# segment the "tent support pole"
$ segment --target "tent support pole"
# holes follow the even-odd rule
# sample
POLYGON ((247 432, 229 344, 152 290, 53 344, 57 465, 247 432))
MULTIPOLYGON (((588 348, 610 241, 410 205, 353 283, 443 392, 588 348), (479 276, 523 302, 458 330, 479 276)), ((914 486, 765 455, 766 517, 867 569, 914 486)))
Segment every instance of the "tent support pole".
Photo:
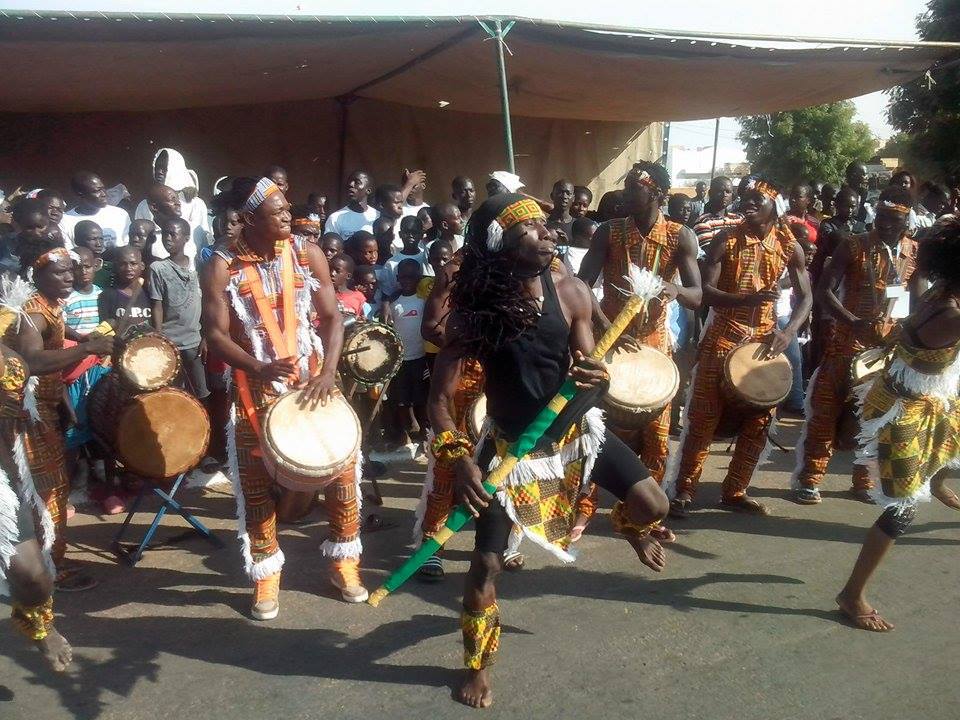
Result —
POLYGON ((715 175, 716 169, 718 144, 720 124, 720 117, 716 118, 715 127, 714 140, 710 178, 710 183, 711 185, 715 175))
MULTIPOLYGON (((511 22, 504 28, 500 20, 495 20, 494 25, 494 30, 491 34, 495 40, 497 65, 501 100, 505 148, 508 172, 515 173, 515 163, 509 101, 509 92, 504 55, 504 39, 515 23, 511 22)), ((491 31, 485 26, 488 33, 491 31)))

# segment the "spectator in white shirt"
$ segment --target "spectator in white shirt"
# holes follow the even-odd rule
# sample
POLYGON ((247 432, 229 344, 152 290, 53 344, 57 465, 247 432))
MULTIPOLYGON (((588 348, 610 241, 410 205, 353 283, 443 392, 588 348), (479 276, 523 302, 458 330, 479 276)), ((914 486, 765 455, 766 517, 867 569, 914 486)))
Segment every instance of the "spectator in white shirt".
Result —
POLYGON ((373 227, 373 221, 379 217, 379 212, 368 204, 370 194, 372 190, 372 177, 365 171, 359 170, 353 172, 348 178, 346 188, 348 204, 330 215, 326 222, 325 231, 337 233, 346 242, 357 232, 363 230, 372 234, 373 227))
POLYGON ((400 263, 405 260, 414 260, 421 264, 421 275, 434 274, 428 263, 426 251, 421 250, 421 244, 424 234, 422 224, 416 216, 406 216, 400 222, 400 233, 403 243, 402 249, 387 260, 380 278, 380 288, 384 297, 392 299, 399 289, 397 277, 397 269, 400 263))
MULTIPOLYGON (((198 195, 198 184, 194 173, 186 167, 185 160, 181 153, 171 148, 162 148, 154 156, 152 170, 155 183, 163 184, 177 193, 180 201, 180 217, 188 221, 191 229, 191 241, 187 245, 187 252, 192 259, 199 250, 211 244, 213 239, 208 209, 205 203, 198 195)), ((141 201, 134 213, 135 219, 144 219, 158 222, 151 209, 149 197, 141 201)), ((162 247, 157 243, 156 248, 164 258, 162 247)), ((156 252, 153 257, 158 257, 156 252)))
POLYGON ((421 170, 416 170, 411 172, 405 169, 403 173, 404 192, 405 202, 403 208, 403 216, 409 215, 416 216, 421 209, 430 207, 424 201, 424 197, 426 186, 426 173, 421 170))
POLYGON ((83 220, 90 220, 101 227, 105 243, 108 248, 126 245, 130 222, 129 214, 123 209, 108 205, 105 186, 99 176, 89 171, 78 171, 71 180, 71 188, 77 196, 79 201, 76 207, 63 215, 60 226, 65 245, 69 249, 74 248, 73 232, 77 223, 83 220))
MULTIPOLYGON (((399 186, 391 184, 378 186, 375 195, 375 201, 380 213, 380 219, 390 219, 393 233, 390 245, 390 255, 400 251, 402 244, 399 233, 401 218, 406 216, 404 212, 404 198, 402 190, 399 186)), ((375 237, 378 233, 375 227, 374 231, 375 237)))
MULTIPOLYGON (((163 221, 182 217, 181 213, 182 209, 179 194, 165 184, 155 183, 148 192, 146 201, 157 228, 162 226, 163 221)), ((154 243, 152 250, 153 259, 158 260, 168 257, 168 252, 162 243, 154 243)), ((188 242, 183 251, 191 260, 195 260, 199 249, 195 242, 188 242)))

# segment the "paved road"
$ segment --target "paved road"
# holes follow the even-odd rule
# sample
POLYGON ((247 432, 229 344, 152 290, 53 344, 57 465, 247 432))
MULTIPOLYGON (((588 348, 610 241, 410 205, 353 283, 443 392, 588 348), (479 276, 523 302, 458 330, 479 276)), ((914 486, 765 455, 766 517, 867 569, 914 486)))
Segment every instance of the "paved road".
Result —
MULTIPOLYGON (((785 490, 793 457, 778 452, 758 476, 756 495, 769 502, 774 515, 765 519, 732 515, 714 508, 727 456, 719 443, 708 461, 700 513, 673 526, 680 535, 665 573, 655 577, 637 562, 629 546, 612 536, 606 509, 594 520, 575 566, 561 566, 528 544, 528 568, 502 581, 503 649, 496 671, 496 705, 487 715, 499 718, 707 718, 714 720, 957 718, 958 689, 956 545, 960 542, 960 517, 937 505, 926 505, 877 578, 874 601, 899 627, 890 635, 870 635, 839 623, 832 602, 878 510, 845 498, 846 472, 829 476, 824 505, 811 509, 790 503, 785 490)), ((102 586, 88 593, 58 597, 61 627, 77 648, 74 672, 58 679, 45 673, 38 655, 14 636, 8 621, 0 621, 0 717, 6 720, 184 718, 463 718, 473 713, 450 700, 460 664, 458 600, 472 533, 453 539, 445 584, 411 583, 377 609, 340 604, 327 584, 317 549, 326 527, 318 513, 307 526, 284 529, 281 540, 287 559, 281 617, 267 625, 247 619, 248 597, 233 540, 232 496, 208 489, 187 494, 187 500, 231 547, 218 551, 184 531, 179 518, 165 520, 159 545, 134 569, 117 566, 105 549, 119 521, 80 513, 71 525, 71 556, 90 560, 102 586)), ((371 588, 409 552, 408 534, 423 467, 406 462, 384 486, 383 518, 398 525, 366 537, 365 576, 371 588)), ((849 471, 849 454, 834 461, 839 470, 849 471)))

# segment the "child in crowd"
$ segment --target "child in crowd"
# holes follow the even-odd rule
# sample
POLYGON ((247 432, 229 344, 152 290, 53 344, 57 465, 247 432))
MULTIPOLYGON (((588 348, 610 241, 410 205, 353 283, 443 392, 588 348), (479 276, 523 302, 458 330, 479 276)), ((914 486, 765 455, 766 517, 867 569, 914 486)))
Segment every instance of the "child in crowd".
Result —
POLYGON ((144 264, 139 250, 128 245, 114 249, 114 287, 106 288, 102 291, 98 299, 98 310, 100 318, 111 322, 115 329, 124 330, 128 326, 148 322, 151 317, 151 303, 143 289, 143 278, 144 264))
POLYGON ((358 265, 378 265, 379 250, 377 242, 374 236, 368 231, 361 230, 353 234, 345 244, 345 254, 351 258, 355 266, 358 265))
POLYGON ((198 274, 194 264, 185 252, 185 247, 191 236, 191 230, 188 222, 181 218, 167 218, 160 222, 161 241, 169 256, 156 261, 150 266, 148 292, 151 303, 152 323, 155 329, 164 335, 177 346, 181 357, 181 375, 180 383, 202 401, 209 395, 204 365, 205 345, 201 337, 201 300, 198 274))
POLYGON ((681 224, 686 225, 690 219, 691 211, 690 197, 682 193, 674 193, 669 196, 667 204, 667 215, 668 219, 681 224))
POLYGON ((95 256, 89 247, 78 245, 74 251, 78 259, 74 263, 74 289, 65 301, 64 308, 66 338, 75 342, 83 342, 90 333, 99 325, 98 298, 103 289, 94 282, 95 266, 95 256))
POLYGON ((337 255, 329 263, 330 274, 340 311, 343 315, 353 315, 359 319, 364 318, 364 305, 367 299, 362 292, 350 288, 349 283, 353 276, 355 264, 350 255, 337 255))
POLYGON ((438 230, 434 225, 433 218, 433 214, 430 207, 424 207, 417 212, 416 216, 421 222, 424 232, 424 246, 437 239, 438 230))
POLYGON ((316 221, 322 229, 328 215, 327 202, 327 196, 322 193, 313 192, 308 195, 307 204, 310 219, 316 221))
MULTIPOLYGON (((436 278, 440 273, 443 267, 452 260, 453 252, 451 245, 445 241, 439 240, 431 243, 428 253, 428 260, 427 267, 430 271, 420 281, 417 288, 417 295, 425 301, 431 294, 436 278)), ((424 346, 427 367, 432 373, 434 361, 440 348, 425 339, 424 346)))
POLYGON ((380 290, 384 297, 391 298, 395 295, 399 287, 397 280, 397 268, 402 261, 410 259, 420 263, 423 274, 427 274, 427 253, 420 249, 424 235, 421 222, 417 217, 408 215, 402 218, 400 225, 401 250, 386 261, 380 284, 380 290))
POLYGON ((420 440, 421 428, 416 416, 423 417, 426 399, 426 384, 427 370, 424 343, 420 330, 425 300, 417 295, 417 288, 422 278, 422 264, 413 258, 400 261, 397 270, 399 294, 390 304, 392 322, 403 343, 403 361, 399 370, 389 386, 388 394, 391 404, 396 410, 403 433, 401 444, 408 444, 412 438, 420 440))
POLYGON ((395 226, 396 220, 382 216, 373 221, 373 235, 376 240, 378 249, 378 257, 377 264, 382 265, 394 254, 395 238, 395 226))
POLYGON ((341 236, 334 232, 328 232, 323 234, 320 243, 321 249, 328 263, 335 256, 343 253, 344 244, 341 236))
MULTIPOLYGON (((375 196, 381 218, 390 221, 390 227, 392 235, 389 250, 383 253, 385 258, 390 256, 400 250, 401 242, 399 235, 399 223, 404 211, 405 206, 401 188, 391 183, 378 187, 375 196)), ((380 239, 375 222, 373 233, 380 239)), ((385 249, 381 243, 381 250, 385 249)))
MULTIPOLYGON (((569 240, 569 244, 564 255, 564 262, 574 275, 578 273, 583 260, 590 247, 593 236, 599 226, 597 222, 585 216, 574 219, 571 229, 572 236, 569 240)), ((598 286, 603 285, 598 278, 598 286)))
POLYGON ((586 216, 592 202, 593 196, 592 191, 588 188, 584 186, 574 186, 574 198, 569 211, 571 216, 574 220, 586 216))
POLYGON ((437 238, 446 241, 452 245, 454 253, 463 246, 463 225, 462 215, 458 206, 453 203, 447 202, 433 208, 433 218, 437 231, 437 238))
POLYGON ((153 260, 152 250, 156 237, 157 227, 152 220, 144 219, 136 219, 131 222, 129 234, 129 245, 137 248, 140 252, 146 266, 149 267, 153 260))
POLYGON ((101 227, 93 221, 85 220, 77 223, 74 229, 74 242, 76 247, 88 247, 94 255, 94 283, 103 289, 113 284, 113 263, 105 258, 106 248, 101 227))
POLYGON ((364 265, 356 267, 353 277, 353 284, 355 290, 363 293, 365 300, 363 312, 366 319, 373 320, 378 316, 379 311, 379 307, 376 301, 379 285, 375 266, 364 265))
POLYGON ((304 237, 306 240, 315 244, 319 244, 322 232, 322 224, 315 220, 311 217, 312 213, 307 205, 297 205, 292 207, 291 212, 291 224, 292 234, 304 237))

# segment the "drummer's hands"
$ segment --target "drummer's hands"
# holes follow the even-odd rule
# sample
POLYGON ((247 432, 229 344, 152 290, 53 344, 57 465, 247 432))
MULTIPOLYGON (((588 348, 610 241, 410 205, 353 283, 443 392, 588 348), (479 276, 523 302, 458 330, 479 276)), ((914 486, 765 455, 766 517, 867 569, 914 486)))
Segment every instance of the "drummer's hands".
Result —
POLYGON ((286 381, 297 372, 297 364, 295 358, 283 358, 267 363, 261 363, 259 368, 255 373, 259 379, 265 382, 271 382, 277 380, 282 381, 286 381))
POLYGON ((201 341, 198 350, 198 355, 202 363, 206 366, 208 354, 208 347, 207 343, 205 339, 201 339, 201 341))
POLYGON ((793 339, 793 333, 788 333, 778 329, 773 331, 770 342, 767 354, 766 359, 772 359, 778 356, 786 350, 793 339))
POLYGON ((457 501, 465 506, 474 517, 479 517, 480 512, 487 507, 492 497, 483 486, 483 475, 477 463, 470 456, 465 456, 458 459, 454 466, 455 477, 454 492, 457 501))
POLYGON ((87 338, 83 346, 86 351, 90 354, 101 356, 111 355, 114 350, 115 337, 111 336, 95 334, 91 334, 87 338))
POLYGON ((334 375, 329 373, 321 372, 302 385, 302 390, 298 402, 301 407, 308 407, 312 410, 319 404, 325 406, 333 393, 336 391, 336 379, 334 375))
POLYGON ((674 283, 668 282, 664 282, 662 291, 658 298, 661 304, 664 306, 678 297, 679 291, 679 287, 674 283))
POLYGON ((585 355, 580 351, 575 351, 574 356, 575 364, 571 369, 570 374, 578 390, 587 390, 595 388, 609 381, 609 375, 604 365, 601 361, 585 355))

